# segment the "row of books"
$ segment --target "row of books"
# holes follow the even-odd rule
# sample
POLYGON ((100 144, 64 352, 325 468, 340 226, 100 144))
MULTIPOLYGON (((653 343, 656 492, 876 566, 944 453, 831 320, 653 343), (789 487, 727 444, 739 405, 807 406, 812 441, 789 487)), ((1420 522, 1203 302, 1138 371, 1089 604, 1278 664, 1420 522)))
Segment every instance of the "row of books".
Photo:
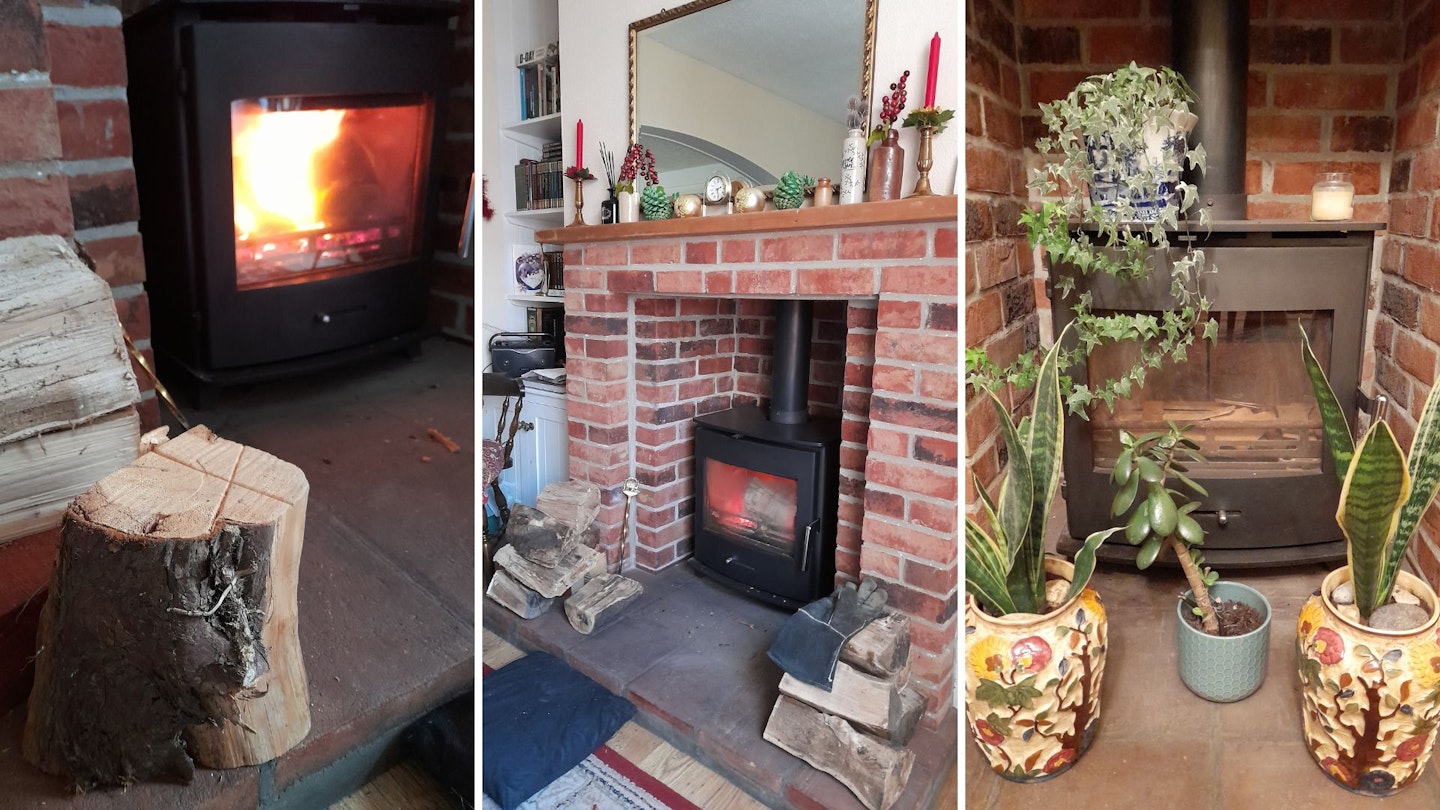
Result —
POLYGON ((558 351, 563 353, 565 332, 564 325, 564 309, 559 307, 545 306, 527 307, 526 312, 527 319, 526 326, 526 332, 543 333, 549 335, 558 351))
POLYGON ((563 161, 559 159, 539 160, 521 159, 515 168, 516 211, 550 209, 563 207, 564 179, 563 161))
POLYGON ((520 121, 554 114, 560 112, 560 75, 558 53, 558 41, 542 47, 520 52, 516 60, 519 85, 520 121))

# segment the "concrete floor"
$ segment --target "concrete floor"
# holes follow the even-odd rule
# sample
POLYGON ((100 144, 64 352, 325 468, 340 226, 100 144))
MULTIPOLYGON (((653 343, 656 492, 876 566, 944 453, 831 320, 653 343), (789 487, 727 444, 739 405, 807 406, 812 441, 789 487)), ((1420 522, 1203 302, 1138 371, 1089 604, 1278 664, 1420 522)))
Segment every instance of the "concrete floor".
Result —
MULTIPOLYGON (((1092 581, 1108 611, 1110 645, 1103 679, 1100 728, 1090 748, 1067 773, 1039 784, 1015 784, 994 774, 966 729, 965 807, 975 810, 1045 807, 1062 804, 1091 808, 1183 808, 1187 810, 1254 810, 1258 808, 1386 808, 1390 810, 1433 810, 1440 806, 1440 766, 1433 762, 1420 781, 1384 801, 1355 795, 1333 784, 1312 760, 1302 739, 1300 687, 1294 649, 1299 610, 1331 567, 1315 565, 1268 571, 1220 572, 1222 580, 1242 581, 1264 594, 1272 606, 1268 670, 1260 690, 1244 700, 1227 704, 1211 703, 1191 693, 1178 676, 1175 598, 1188 588, 1178 568, 1144 572, 1109 564, 1099 567, 1092 581)), ((1052 512, 1049 535, 1057 538, 1065 526, 1063 504, 1052 512)))
MULTIPOLYGON (((613 623, 588 636, 576 632, 567 622, 558 602, 547 613, 527 622, 489 599, 484 600, 484 628, 520 647, 548 651, 640 708, 635 720, 679 749, 717 771, 769 807, 838 810, 859 810, 863 806, 844 785, 763 739, 762 733, 777 696, 782 671, 765 654, 790 612, 750 599, 695 574, 685 563, 654 574, 638 571, 625 572, 644 586, 646 592, 613 623)), ((942 779, 955 777, 956 715, 952 710, 937 730, 919 729, 909 744, 917 758, 906 789, 893 806, 897 810, 929 807, 942 779)))
POLYGON ((311 486, 299 583, 299 634, 309 681, 312 727, 304 742, 272 764, 226 771, 198 771, 192 786, 147 784, 71 798, 61 780, 41 774, 19 758, 23 706, 0 719, 0 808, 42 806, 165 808, 228 807, 324 807, 362 786, 375 763, 384 761, 403 729, 426 712, 473 688, 475 503, 474 350, 468 346, 433 338, 416 361, 393 356, 304 378, 227 392, 214 410, 186 412, 193 424, 205 424, 221 436, 265 450, 302 468, 311 486), (426 434, 434 428, 461 446, 453 455, 426 434))

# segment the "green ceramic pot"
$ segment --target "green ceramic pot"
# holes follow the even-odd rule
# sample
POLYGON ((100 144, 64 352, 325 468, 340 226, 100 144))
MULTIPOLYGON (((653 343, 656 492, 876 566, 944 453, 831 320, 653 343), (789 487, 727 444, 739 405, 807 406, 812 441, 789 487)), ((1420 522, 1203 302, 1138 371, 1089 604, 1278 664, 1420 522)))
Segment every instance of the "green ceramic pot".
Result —
POLYGON ((1241 636, 1223 637, 1208 635, 1190 626, 1184 616, 1191 608, 1184 600, 1177 602, 1177 627, 1178 661, 1181 679, 1190 690, 1201 697, 1214 702, 1232 702, 1242 700, 1255 692, 1263 682, 1267 669, 1270 628, 1272 613, 1268 600, 1258 591, 1240 583, 1221 581, 1210 587, 1211 600, 1236 600, 1255 608, 1264 620, 1259 628, 1241 636))

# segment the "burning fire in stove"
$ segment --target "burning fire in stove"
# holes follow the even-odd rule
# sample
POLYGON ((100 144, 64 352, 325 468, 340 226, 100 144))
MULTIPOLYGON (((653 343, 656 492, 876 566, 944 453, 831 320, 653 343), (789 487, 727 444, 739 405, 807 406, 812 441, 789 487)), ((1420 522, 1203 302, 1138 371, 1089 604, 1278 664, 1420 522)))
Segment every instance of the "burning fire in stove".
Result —
POLYGON ((235 225, 241 241, 249 240, 252 234, 323 229, 327 224, 320 220, 321 194, 317 186, 315 166, 317 155, 337 139, 346 110, 306 110, 274 112, 243 117, 241 126, 233 135, 234 156, 235 225))
POLYGON ((417 190, 416 170, 424 138, 425 103, 390 106, 347 106, 300 98, 235 100, 231 106, 234 214, 237 278, 240 289, 298 281, 374 265, 385 260, 408 258, 414 251, 413 227, 417 190))

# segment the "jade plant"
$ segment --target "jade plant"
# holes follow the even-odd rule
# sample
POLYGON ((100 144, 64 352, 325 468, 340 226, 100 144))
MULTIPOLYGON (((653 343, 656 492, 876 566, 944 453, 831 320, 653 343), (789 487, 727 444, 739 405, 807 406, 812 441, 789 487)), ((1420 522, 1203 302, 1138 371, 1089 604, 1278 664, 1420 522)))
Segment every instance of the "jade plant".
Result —
MULTIPOLYGON (((989 531, 974 519, 966 517, 965 568, 966 588, 991 616, 1019 613, 1043 614, 1047 610, 1044 568, 1044 532, 1059 481, 1065 421, 1059 388, 1058 347, 1050 350, 1042 361, 1035 387, 1033 413, 1016 425, 999 399, 990 391, 985 392, 998 414, 1009 462, 997 504, 988 495, 978 478, 975 483, 989 531)), ((1061 604, 1082 591, 1095 569, 1095 551, 1106 538, 1121 529, 1117 527, 1090 535, 1075 556, 1073 579, 1061 604)))
POLYGON ((1341 407, 1301 328, 1302 357, 1322 416, 1324 434, 1342 487, 1336 518, 1345 538, 1356 609, 1368 624, 1372 613, 1391 598, 1404 554, 1440 485, 1440 386, 1433 386, 1426 398, 1407 459, 1385 419, 1378 415, 1356 446, 1341 407))
POLYGON ((1204 530, 1190 514, 1201 505, 1185 496, 1185 490, 1206 498, 1209 494, 1202 486, 1187 476, 1187 463, 1203 463, 1200 446, 1187 435, 1193 427, 1167 422, 1168 430, 1134 435, 1123 429, 1120 433, 1121 449, 1110 480, 1118 488, 1111 507, 1112 516, 1119 517, 1134 508, 1124 526, 1126 541, 1139 547, 1136 563, 1141 570, 1147 569, 1166 548, 1172 551, 1180 564, 1191 590, 1194 610, 1207 634, 1218 635, 1220 625, 1208 590, 1218 579, 1218 574, 1205 566, 1200 548, 1204 541, 1204 530), (1172 479, 1181 489, 1168 485, 1172 479))
MULTIPOLYGON (((1170 235, 1181 228, 1181 215, 1199 209, 1187 224, 1209 225, 1208 211, 1197 205, 1197 189, 1180 174, 1187 167, 1204 172, 1204 147, 1185 148, 1185 135, 1197 120, 1190 108, 1196 97, 1184 78, 1172 69, 1141 67, 1133 63, 1107 74, 1088 77, 1063 98, 1040 106, 1043 122, 1052 133, 1035 144, 1045 163, 1032 171, 1029 188, 1041 201, 1019 217, 1032 247, 1039 247, 1051 267, 1054 291, 1071 302, 1075 315, 1075 344, 1062 350, 1060 368, 1071 369, 1100 345, 1124 342, 1139 345, 1134 364, 1114 378, 1085 385, 1062 379, 1067 411, 1085 417, 1088 406, 1126 397, 1167 360, 1183 363, 1197 338, 1215 340, 1217 326, 1208 317, 1209 301, 1200 290, 1199 279, 1206 266, 1204 253, 1191 242, 1172 250, 1170 235), (1126 283, 1145 279, 1155 272, 1168 273, 1171 303, 1156 314, 1100 314, 1093 311, 1090 294, 1076 292, 1076 275, 1106 274, 1126 283)), ((968 381, 982 389, 995 390, 1009 383, 1026 387, 1036 378, 1038 351, 1023 354, 1006 368, 1000 368, 979 349, 967 350, 968 381)))

